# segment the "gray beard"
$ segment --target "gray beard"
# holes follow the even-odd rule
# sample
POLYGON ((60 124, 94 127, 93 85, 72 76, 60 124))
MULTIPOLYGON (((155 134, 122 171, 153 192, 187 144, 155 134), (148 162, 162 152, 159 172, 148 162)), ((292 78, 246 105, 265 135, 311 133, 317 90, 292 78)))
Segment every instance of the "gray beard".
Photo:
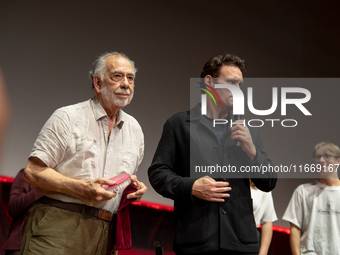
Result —
POLYGON ((130 98, 122 99, 119 98, 115 96, 113 100, 113 102, 116 106, 120 107, 124 107, 128 105, 131 101, 133 97, 134 92, 133 91, 130 98))

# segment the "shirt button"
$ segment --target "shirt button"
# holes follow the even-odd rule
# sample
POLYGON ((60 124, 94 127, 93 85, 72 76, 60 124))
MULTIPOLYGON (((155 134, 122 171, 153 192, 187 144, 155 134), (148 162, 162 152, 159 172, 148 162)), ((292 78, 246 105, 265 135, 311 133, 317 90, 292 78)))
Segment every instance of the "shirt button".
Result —
POLYGON ((224 216, 226 213, 227 212, 223 209, 221 209, 221 212, 224 216))
POLYGON ((216 145, 213 149, 214 152, 217 152, 218 149, 216 145))

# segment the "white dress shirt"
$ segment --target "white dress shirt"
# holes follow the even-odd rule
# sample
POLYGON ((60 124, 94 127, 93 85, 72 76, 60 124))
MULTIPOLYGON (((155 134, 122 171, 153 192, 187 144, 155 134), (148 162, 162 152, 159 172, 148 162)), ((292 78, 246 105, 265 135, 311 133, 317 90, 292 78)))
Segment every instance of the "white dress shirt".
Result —
MULTIPOLYGON (((68 177, 80 180, 93 180, 99 177, 107 179, 124 173, 135 174, 142 160, 144 153, 144 138, 142 130, 136 119, 121 110, 119 111, 116 124, 112 129, 109 137, 109 119, 105 111, 95 96, 93 99, 56 110, 43 127, 33 147, 30 157, 37 157, 50 167, 61 174, 68 177)), ((107 210, 113 213, 117 211, 122 193, 122 191, 117 192, 117 196, 98 205, 86 198, 82 197, 76 197, 65 194, 38 188, 36 188, 37 197, 46 196, 66 202, 70 202, 90 205, 107 210)))

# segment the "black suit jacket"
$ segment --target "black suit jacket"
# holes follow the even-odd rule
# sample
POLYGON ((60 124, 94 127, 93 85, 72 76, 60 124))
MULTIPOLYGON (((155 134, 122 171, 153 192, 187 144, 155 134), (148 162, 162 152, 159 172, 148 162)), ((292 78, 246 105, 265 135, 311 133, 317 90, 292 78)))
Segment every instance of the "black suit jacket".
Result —
MULTIPOLYGON (((174 248, 175 252, 190 254, 217 251, 222 249, 247 253, 258 252, 258 243, 256 229, 253 214, 249 183, 249 177, 259 189, 268 192, 275 187, 277 177, 276 173, 244 173, 236 175, 223 174, 221 180, 229 181, 231 188, 230 197, 222 203, 210 202, 191 196, 192 186, 198 177, 190 178, 190 170, 194 171, 195 166, 200 166, 216 164, 223 165, 235 165, 239 171, 241 166, 256 166, 272 164, 265 151, 261 137, 257 129, 249 127, 252 138, 257 150, 255 161, 251 162, 243 151, 235 147, 229 131, 224 145, 224 155, 221 159, 218 150, 218 141, 214 133, 202 123, 202 117, 200 111, 200 104, 189 111, 176 114, 167 120, 164 127, 162 136, 148 172, 150 183, 157 192, 163 196, 174 200, 175 233, 174 248)), ((232 118, 232 112, 228 115, 232 118)))

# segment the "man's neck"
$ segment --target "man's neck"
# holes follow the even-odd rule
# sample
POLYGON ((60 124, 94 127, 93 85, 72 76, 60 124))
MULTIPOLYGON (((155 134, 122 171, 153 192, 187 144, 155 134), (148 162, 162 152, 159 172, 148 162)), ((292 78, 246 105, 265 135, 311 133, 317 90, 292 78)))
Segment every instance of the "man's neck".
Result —
POLYGON ((230 110, 229 109, 225 109, 218 106, 208 104, 207 111, 207 112, 206 116, 212 119, 223 119, 227 117, 230 110))
POLYGON ((119 115, 119 110, 115 112, 110 114, 110 116, 108 113, 109 123, 109 135, 112 129, 117 123, 119 115))
POLYGON ((117 121, 119 114, 119 110, 121 109, 117 108, 119 109, 116 109, 112 111, 108 111, 106 110, 107 115, 110 120, 111 123, 111 121, 115 122, 117 121))

